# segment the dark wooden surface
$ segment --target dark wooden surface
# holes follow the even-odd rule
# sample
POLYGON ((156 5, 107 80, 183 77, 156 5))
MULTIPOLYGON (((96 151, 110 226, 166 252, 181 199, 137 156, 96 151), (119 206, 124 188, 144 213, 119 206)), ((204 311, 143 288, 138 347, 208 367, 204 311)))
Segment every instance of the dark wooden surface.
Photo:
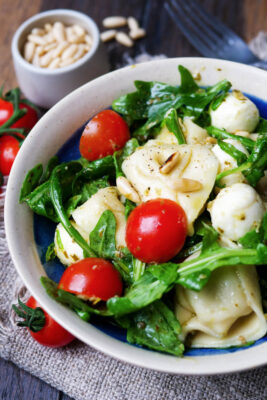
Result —
MULTIPOLYGON (((112 15, 123 15, 127 16, 134 15, 147 32, 147 37, 136 44, 133 49, 127 50, 114 42, 107 45, 112 68, 122 62, 126 52, 131 56, 137 56, 141 51, 146 51, 151 54, 164 54, 169 57, 182 56, 198 56, 199 54, 186 40, 164 10, 164 0, 27 0, 0 0, 0 24, 1 28, 0 43, 0 61, 1 83, 5 82, 7 89, 16 86, 16 79, 13 71, 10 50, 10 44, 12 36, 17 27, 26 19, 38 12, 56 8, 70 8, 89 14, 98 24, 101 30, 101 22, 104 17, 112 15)), ((218 17, 245 40, 249 41, 261 30, 267 31, 267 0, 199 0, 210 11, 218 17)), ((70 400, 69 397, 53 388, 10 363, 0 359, 0 400, 70 400)))

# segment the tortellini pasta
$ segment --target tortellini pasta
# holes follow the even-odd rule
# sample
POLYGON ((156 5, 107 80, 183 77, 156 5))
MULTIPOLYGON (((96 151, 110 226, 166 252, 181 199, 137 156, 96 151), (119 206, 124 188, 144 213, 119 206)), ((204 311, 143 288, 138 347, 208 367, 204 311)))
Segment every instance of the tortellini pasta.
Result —
MULTIPOLYGON (((74 221, 73 224, 89 244, 89 233, 93 230, 102 214, 106 210, 111 210, 115 216, 117 224, 116 233, 116 243, 118 248, 126 246, 125 239, 126 219, 124 213, 125 209, 118 197, 118 192, 116 187, 106 187, 108 188, 101 189, 84 203, 84 204, 75 209, 72 215, 74 221)), ((61 262, 66 265, 70 265, 74 262, 84 258, 82 248, 76 243, 73 240, 60 223, 57 227, 55 235, 55 247, 56 253, 61 262)))
POLYGON ((266 320, 262 309, 260 292, 256 270, 254 266, 241 266, 223 267, 213 272, 208 284, 199 292, 192 291, 177 284, 176 290, 175 307, 176 318, 181 322, 183 337, 187 339, 191 347, 225 347, 243 345, 248 342, 257 340, 266 334, 267 328, 266 320))
POLYGON ((145 146, 138 149, 131 155, 124 160, 122 167, 124 173, 135 189, 139 194, 142 201, 145 201, 159 197, 171 199, 181 205, 187 215, 188 229, 189 234, 193 234, 193 223, 201 212, 207 200, 214 185, 218 167, 218 160, 207 146, 199 145, 158 144, 157 140, 150 140, 145 146), (194 192, 183 192, 176 188, 176 181, 180 178, 185 178, 195 180, 201 183, 202 188, 194 192), (169 156, 176 152, 179 152, 180 160, 176 166, 167 175, 161 174, 159 168, 169 156))

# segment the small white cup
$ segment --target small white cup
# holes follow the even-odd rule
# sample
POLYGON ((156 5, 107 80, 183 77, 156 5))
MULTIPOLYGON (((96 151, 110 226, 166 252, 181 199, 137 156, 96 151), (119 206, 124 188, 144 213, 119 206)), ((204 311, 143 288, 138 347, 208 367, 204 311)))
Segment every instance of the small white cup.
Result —
POLYGON ((91 18, 84 14, 76 11, 63 9, 59 9, 40 13, 26 20, 16 31, 12 40, 12 52, 14 67, 19 85, 25 96, 34 103, 42 107, 47 108, 51 107, 66 95, 83 84, 109 71, 109 65, 106 50, 100 40, 100 36, 99 31, 95 23, 91 18), (26 40, 27 36, 33 28, 43 27, 45 23, 53 23, 57 21, 60 21, 67 25, 78 24, 84 28, 92 37, 92 47, 89 52, 76 62, 68 66, 51 70, 47 68, 36 67, 25 60, 22 55, 22 50, 26 40))

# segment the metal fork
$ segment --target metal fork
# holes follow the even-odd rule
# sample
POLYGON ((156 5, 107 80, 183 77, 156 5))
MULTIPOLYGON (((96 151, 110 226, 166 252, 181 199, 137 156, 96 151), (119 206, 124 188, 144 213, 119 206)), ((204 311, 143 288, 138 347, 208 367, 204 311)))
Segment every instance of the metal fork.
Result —
POLYGON ((204 10, 200 4, 194 0, 167 0, 164 5, 177 26, 190 42, 200 53, 206 57, 225 59, 252 65, 265 69, 267 69, 267 62, 259 59, 256 55, 255 56, 244 41, 230 29, 216 18, 204 10))

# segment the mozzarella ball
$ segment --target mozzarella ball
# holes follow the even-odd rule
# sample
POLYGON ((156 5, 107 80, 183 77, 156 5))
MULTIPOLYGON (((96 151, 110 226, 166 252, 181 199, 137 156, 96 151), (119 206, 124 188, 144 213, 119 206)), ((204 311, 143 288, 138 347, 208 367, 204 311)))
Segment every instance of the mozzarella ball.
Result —
POLYGON ((222 189, 215 199, 207 205, 211 216, 212 226, 223 236, 235 242, 252 229, 258 229, 264 214, 264 206, 262 200, 255 190, 250 185, 242 183, 236 183, 231 186, 222 189))
MULTIPOLYGON (((84 258, 83 250, 72 238, 64 228, 60 222, 57 226, 55 233, 54 244, 55 242, 55 252, 57 256, 62 263, 63 264, 68 266, 84 258)), ((89 238, 73 221, 72 224, 79 232, 88 243, 89 238)))
MULTIPOLYGON (((235 159, 227 153, 221 149, 219 145, 217 143, 212 149, 213 152, 217 158, 219 162, 219 173, 232 169, 237 167, 237 163, 235 159)), ((235 183, 242 182, 246 181, 242 173, 241 172, 237 172, 237 173, 232 174, 221 179, 221 183, 224 185, 229 186, 235 183)), ((248 156, 249 155, 247 151, 243 145, 237 140, 229 139, 227 139, 223 141, 234 146, 235 148, 248 156)))
POLYGON ((225 129, 229 132, 234 133, 237 131, 244 131, 253 132, 257 125, 259 121, 259 112, 255 104, 241 93, 242 92, 237 91, 233 91, 227 95, 225 99, 216 110, 210 110, 211 121, 211 125, 221 129, 225 129))

